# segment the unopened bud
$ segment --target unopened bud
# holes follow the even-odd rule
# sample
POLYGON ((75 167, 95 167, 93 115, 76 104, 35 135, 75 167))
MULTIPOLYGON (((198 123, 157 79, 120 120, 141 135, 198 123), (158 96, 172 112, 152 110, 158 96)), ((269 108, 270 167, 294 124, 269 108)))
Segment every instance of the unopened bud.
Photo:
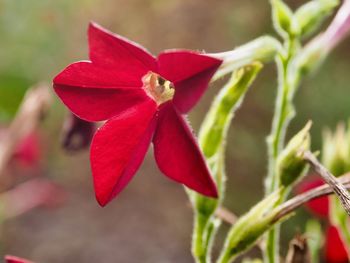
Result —
POLYGON ((349 170, 348 166, 349 160, 349 137, 346 133, 344 123, 339 123, 334 134, 331 133, 331 131, 327 130, 324 132, 323 139, 322 163, 325 165, 334 176, 339 176, 343 174, 349 170))
POLYGON ((295 61, 296 68, 298 69, 301 75, 305 75, 310 73, 317 69, 322 62, 323 62, 327 55, 327 51, 324 46, 323 37, 323 35, 320 35, 309 43, 298 56, 295 61))
POLYGON ((283 1, 279 0, 273 0, 272 2, 274 26, 277 32, 282 36, 293 35, 295 30, 294 31, 293 13, 291 10, 283 1))
POLYGON ((280 180, 280 185, 284 186, 288 186, 295 182, 299 178, 304 174, 305 168, 307 164, 303 157, 303 153, 309 150, 311 141, 309 131, 311 127, 312 123, 308 122, 305 127, 292 138, 289 142, 286 147, 281 153, 277 161, 277 172, 279 176, 280 180))
POLYGON ((301 74, 305 74, 311 71, 315 70, 333 48, 343 40, 350 32, 350 0, 345 0, 330 25, 325 32, 320 34, 310 41, 303 50, 297 58, 295 62, 295 66, 299 69, 301 74))
POLYGON ((90 144, 94 133, 96 128, 94 123, 88 122, 81 119, 72 114, 66 117, 62 131, 62 145, 64 149, 70 152, 75 152, 87 148, 90 144))
POLYGON ((322 23, 328 16, 332 14, 332 11, 339 5, 339 0, 313 0, 301 6, 296 12, 294 17, 297 24, 299 28, 299 32, 301 36, 308 36, 314 32, 320 27, 322 23))

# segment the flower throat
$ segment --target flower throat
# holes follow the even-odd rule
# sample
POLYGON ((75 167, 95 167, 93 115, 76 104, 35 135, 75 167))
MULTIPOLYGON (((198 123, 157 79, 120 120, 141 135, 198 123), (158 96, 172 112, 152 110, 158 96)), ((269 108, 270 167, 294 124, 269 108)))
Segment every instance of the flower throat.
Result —
POLYGON ((172 99, 173 99, 175 91, 173 83, 161 77, 160 75, 150 71, 142 78, 144 90, 146 91, 147 95, 151 97, 158 105, 162 104, 172 99))

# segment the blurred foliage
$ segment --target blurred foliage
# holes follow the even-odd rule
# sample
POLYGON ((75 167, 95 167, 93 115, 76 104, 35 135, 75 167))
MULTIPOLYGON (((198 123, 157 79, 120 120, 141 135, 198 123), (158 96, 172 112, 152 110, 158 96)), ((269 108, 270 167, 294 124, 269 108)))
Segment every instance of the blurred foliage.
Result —
POLYGON ((74 1, 64 0, 56 1, 48 0, 34 1, 18 0, 14 1, 10 0, 0 0, 0 55, 1 59, 0 64, 0 120, 6 120, 13 115, 17 108, 26 89, 32 84, 39 81, 44 80, 50 81, 50 77, 57 69, 57 65, 62 59, 62 55, 66 49, 65 43, 67 35, 64 34, 64 30, 75 9, 87 1, 74 1))

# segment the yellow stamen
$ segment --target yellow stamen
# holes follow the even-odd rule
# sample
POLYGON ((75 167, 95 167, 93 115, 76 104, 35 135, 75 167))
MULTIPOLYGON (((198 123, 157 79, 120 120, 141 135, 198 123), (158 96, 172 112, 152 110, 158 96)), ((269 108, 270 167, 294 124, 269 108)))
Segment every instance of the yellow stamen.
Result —
POLYGON ((150 71, 145 75, 142 79, 144 86, 143 86, 147 94, 159 105, 173 99, 175 91, 173 83, 163 78, 159 75, 155 73, 150 71))

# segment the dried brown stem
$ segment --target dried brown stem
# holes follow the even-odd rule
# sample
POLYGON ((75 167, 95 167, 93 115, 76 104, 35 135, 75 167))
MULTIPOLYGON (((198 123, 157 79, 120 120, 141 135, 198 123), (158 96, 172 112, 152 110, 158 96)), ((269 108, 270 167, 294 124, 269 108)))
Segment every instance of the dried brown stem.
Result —
MULTIPOLYGON (((282 218, 288 215, 304 204, 314 199, 324 196, 329 195, 334 193, 333 188, 328 185, 323 185, 296 196, 285 202, 279 206, 273 211, 277 211, 274 217, 274 222, 278 222, 282 218)), ((235 221, 229 220, 230 216, 231 218, 237 217, 229 211, 229 210, 225 208, 220 208, 216 214, 220 218, 227 223, 231 224, 235 221), (224 214, 220 211, 225 211, 224 214)), ((346 189, 350 189, 350 172, 338 178, 338 181, 343 184, 346 189)))
POLYGON ((40 84, 28 90, 16 115, 14 119, 6 131, 0 142, 0 176, 2 175, 6 167, 14 152, 17 145, 22 139, 33 131, 37 126, 45 110, 47 110, 51 100, 51 95, 49 91, 48 86, 44 84, 40 84))
POLYGON ((338 197, 343 207, 349 216, 350 216, 350 195, 348 191, 341 182, 324 167, 310 151, 306 151, 303 155, 304 158, 313 168, 323 179, 333 190, 334 192, 338 197))
MULTIPOLYGON (((285 216, 289 214, 302 205, 314 199, 318 198, 322 196, 329 195, 334 193, 333 188, 329 185, 323 185, 308 191, 302 194, 298 195, 287 201, 277 208, 279 212, 277 213, 275 217, 275 221, 277 221, 285 216)), ((346 189, 350 189, 350 173, 345 175, 338 178, 338 180, 346 189)))

